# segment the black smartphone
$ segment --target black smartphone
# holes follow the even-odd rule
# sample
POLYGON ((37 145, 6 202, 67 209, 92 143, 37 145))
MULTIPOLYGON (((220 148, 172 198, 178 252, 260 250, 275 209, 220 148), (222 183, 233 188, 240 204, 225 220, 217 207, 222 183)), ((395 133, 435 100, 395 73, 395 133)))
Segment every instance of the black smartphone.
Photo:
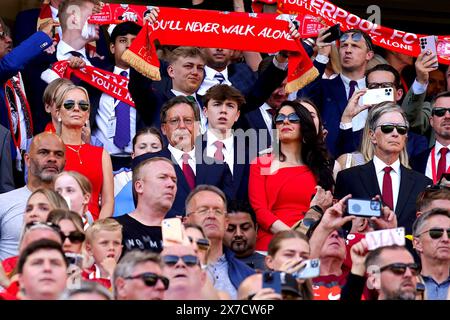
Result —
POLYGON ((336 40, 340 39, 342 33, 340 29, 340 24, 335 24, 337 25, 334 25, 327 30, 326 33, 330 33, 330 35, 325 38, 323 42, 330 43, 336 40))
POLYGON ((264 271, 262 275, 262 282, 263 280, 262 287, 265 288, 273 288, 275 292, 281 294, 281 281, 280 272, 272 271, 264 271))
POLYGON ((376 200, 360 199, 351 198, 347 200, 347 214, 350 215, 365 217, 380 217, 381 213, 382 203, 376 200))

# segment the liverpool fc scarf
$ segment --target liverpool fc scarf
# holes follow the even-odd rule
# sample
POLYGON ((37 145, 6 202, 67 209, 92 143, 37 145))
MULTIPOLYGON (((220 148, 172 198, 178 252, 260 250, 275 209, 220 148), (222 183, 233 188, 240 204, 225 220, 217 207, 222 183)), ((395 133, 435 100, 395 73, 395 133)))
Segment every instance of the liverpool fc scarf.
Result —
MULTIPOLYGON (((281 12, 292 14, 296 13, 303 14, 312 14, 313 16, 323 18, 328 25, 333 25, 339 22, 342 30, 359 29, 367 33, 371 36, 373 43, 386 49, 417 57, 421 51, 419 38, 426 36, 402 31, 381 26, 361 18, 325 0, 278 0, 278 8, 281 12)), ((437 37, 437 50, 439 62, 445 64, 450 64, 450 35, 440 36, 437 37)))
MULTIPOLYGON (((288 82, 285 89, 290 93, 301 88, 309 83, 318 76, 318 71, 314 68, 311 60, 306 53, 299 39, 295 40, 291 38, 288 31, 289 25, 287 21, 276 19, 276 15, 268 14, 252 14, 246 13, 180 9, 160 7, 159 19, 154 25, 145 25, 130 47, 124 54, 122 58, 141 73, 154 80, 160 80, 159 62, 153 42, 157 40, 164 45, 178 45, 204 47, 215 47, 248 51, 271 52, 286 50, 291 52, 288 67, 288 82)), ((116 4, 105 5, 104 10, 100 14, 91 16, 90 22, 98 24, 115 23, 122 22, 114 14, 116 4)), ((142 19, 147 8, 146 6, 129 6, 136 11, 136 22, 142 24, 142 19)), ((317 29, 309 33, 317 34, 317 29)), ((306 26, 302 29, 309 30, 306 26)))

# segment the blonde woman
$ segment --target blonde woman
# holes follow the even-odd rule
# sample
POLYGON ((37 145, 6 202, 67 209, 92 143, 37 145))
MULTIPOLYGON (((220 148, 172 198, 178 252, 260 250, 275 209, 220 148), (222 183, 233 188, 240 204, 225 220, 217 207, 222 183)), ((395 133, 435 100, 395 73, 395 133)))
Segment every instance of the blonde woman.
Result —
POLYGON ((55 98, 62 89, 73 84, 69 79, 62 78, 58 78, 47 85, 43 95, 43 102, 45 107, 45 111, 51 115, 51 121, 46 125, 45 130, 47 132, 56 133, 56 129, 58 126, 58 119, 57 110, 55 102, 55 98))

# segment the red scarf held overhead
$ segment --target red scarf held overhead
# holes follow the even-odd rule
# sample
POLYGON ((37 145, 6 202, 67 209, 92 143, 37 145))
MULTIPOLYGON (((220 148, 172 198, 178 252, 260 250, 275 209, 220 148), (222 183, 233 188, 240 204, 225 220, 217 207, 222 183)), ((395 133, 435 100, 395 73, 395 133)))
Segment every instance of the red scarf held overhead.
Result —
POLYGON ((109 95, 134 107, 134 103, 128 90, 128 78, 91 66, 86 66, 80 69, 76 69, 69 67, 69 61, 66 60, 55 62, 52 66, 52 70, 57 73, 59 77, 71 79, 70 78, 72 74, 81 80, 106 93, 109 95))
MULTIPOLYGON (((301 88, 309 83, 318 76, 318 71, 314 68, 311 60, 306 53, 299 39, 294 41, 290 36, 288 31, 289 25, 286 21, 277 19, 274 14, 251 14, 247 13, 194 10, 160 7, 159 19, 154 25, 144 27, 133 42, 130 48, 121 57, 137 70, 146 76, 154 80, 160 80, 159 62, 153 42, 157 39, 163 45, 175 45, 205 47, 215 47, 248 51, 269 52, 275 52, 285 50, 292 52, 289 58, 287 91, 292 92, 301 88)), ((100 24, 123 22, 114 15, 115 7, 120 5, 109 4, 104 7, 102 13, 91 16, 90 22, 100 24)), ((148 9, 144 6, 130 6, 130 10, 135 10, 138 23, 142 23, 143 13, 148 9)), ((304 25, 301 31, 306 30, 308 35, 317 34, 317 28, 304 25)), ((313 22, 312 26, 316 26, 318 22, 313 22)), ((308 19, 306 23, 312 22, 308 19)))
MULTIPOLYGON (((331 26, 337 23, 341 24, 341 30, 358 29, 362 30, 370 35, 374 44, 392 51, 399 52, 411 56, 417 57, 421 51, 419 41, 419 37, 425 37, 425 35, 410 33, 377 25, 371 22, 361 18, 325 0, 278 0, 278 8, 280 12, 288 14, 311 14, 316 17, 320 17, 324 19, 327 24, 331 26)), ((450 35, 437 36, 437 50, 439 62, 448 65, 450 64, 450 35)))

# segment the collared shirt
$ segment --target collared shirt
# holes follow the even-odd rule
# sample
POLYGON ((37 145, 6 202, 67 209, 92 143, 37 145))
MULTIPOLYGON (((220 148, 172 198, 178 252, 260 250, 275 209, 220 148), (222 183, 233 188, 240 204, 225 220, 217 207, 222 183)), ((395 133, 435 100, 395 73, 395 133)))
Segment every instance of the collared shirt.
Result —
MULTIPOLYGON (((199 110, 201 123, 200 124, 200 128, 201 134, 205 134, 208 127, 206 115, 204 114, 200 104, 199 105, 197 94, 195 93, 191 95, 195 98, 195 99, 197 102, 197 106, 199 110)), ((172 93, 176 96, 185 96, 187 95, 183 93, 174 89, 171 89, 172 93)))
MULTIPOLYGON (((352 125, 353 131, 358 131, 364 128, 368 114, 368 110, 366 109, 357 114, 355 117, 352 118, 352 125)), ((340 75, 344 85, 346 93, 347 99, 348 100, 350 99, 349 95, 350 91, 350 83, 351 79, 345 76, 341 73, 340 75)), ((365 80, 365 76, 364 78, 357 80, 356 79, 357 85, 354 91, 366 88, 365 80)))
MULTIPOLYGON (((438 165, 441 157, 440 151, 442 147, 446 147, 437 141, 436 141, 434 149, 435 159, 435 166, 436 174, 437 172, 438 165)), ((430 154, 428 158, 426 168, 425 175, 431 179, 433 179, 432 174, 432 168, 431 161, 432 155, 430 151, 430 154)), ((450 152, 447 152, 446 156, 446 160, 447 170, 450 166, 450 152)), ((445 146, 450 149, 450 145, 445 146)))
POLYGON ((429 300, 447 300, 448 294, 449 296, 450 280, 450 276, 446 280, 439 284, 431 277, 425 276, 422 275, 426 289, 426 293, 428 301, 429 300))
POLYGON ((206 269, 207 273, 211 280, 215 289, 227 292, 230 296, 232 300, 237 299, 237 289, 233 285, 229 277, 228 270, 228 263, 224 254, 217 260, 217 262, 213 264, 208 264, 206 269))
POLYGON ((207 145, 206 149, 208 157, 214 158, 214 154, 218 148, 213 144, 217 141, 220 141, 224 143, 224 147, 222 150, 224 156, 224 160, 228 165, 232 174, 233 174, 234 158, 234 137, 232 134, 225 139, 221 140, 216 137, 209 129, 207 132, 207 145))
MULTIPOLYGON (((115 109, 120 101, 105 93, 100 96, 98 111, 95 117, 98 128, 93 134, 103 143, 103 146, 110 154, 115 155, 126 153, 130 154, 133 151, 132 140, 136 133, 136 109, 130 106, 130 142, 123 150, 118 148, 114 143, 114 137, 116 129, 117 120, 115 114, 115 109)), ((129 76, 129 69, 125 70, 120 68, 115 65, 113 72, 115 74, 119 74, 124 70, 129 76)))
POLYGON ((207 66, 204 67, 205 73, 205 77, 200 87, 197 92, 197 93, 201 95, 205 95, 206 91, 210 88, 215 85, 220 84, 220 82, 216 79, 214 77, 217 73, 221 73, 225 80, 221 83, 223 84, 230 85, 231 87, 232 83, 229 81, 228 76, 228 68, 226 68, 222 71, 220 72, 207 66))
MULTIPOLYGON (((54 7, 50 5, 50 7, 52 15, 52 19, 58 22, 59 22, 58 9, 59 8, 54 8, 54 7)), ((55 28, 55 30, 58 34, 59 35, 59 39, 62 39, 62 30, 60 26, 59 26, 55 28)))
MULTIPOLYGON (((174 158, 182 170, 183 166, 183 161, 182 157, 185 152, 181 150, 176 148, 169 144, 168 148, 174 158)), ((190 157, 188 161, 188 163, 192 169, 195 175, 196 173, 196 164, 195 151, 195 147, 190 151, 188 153, 190 157)))
POLYGON ((263 104, 263 105, 259 107, 261 114, 271 137, 273 140, 273 135, 272 128, 273 122, 271 114, 266 110, 270 110, 272 108, 266 103, 263 104))
MULTIPOLYGON (((393 200, 393 204, 394 206, 393 211, 395 211, 396 206, 398 198, 400 185, 400 179, 401 175, 400 170, 400 160, 398 159, 390 166, 393 170, 390 173, 391 178, 392 182, 393 200)), ((375 167, 379 188, 382 193, 383 188, 384 168, 389 166, 376 156, 374 156, 373 161, 375 167)))

